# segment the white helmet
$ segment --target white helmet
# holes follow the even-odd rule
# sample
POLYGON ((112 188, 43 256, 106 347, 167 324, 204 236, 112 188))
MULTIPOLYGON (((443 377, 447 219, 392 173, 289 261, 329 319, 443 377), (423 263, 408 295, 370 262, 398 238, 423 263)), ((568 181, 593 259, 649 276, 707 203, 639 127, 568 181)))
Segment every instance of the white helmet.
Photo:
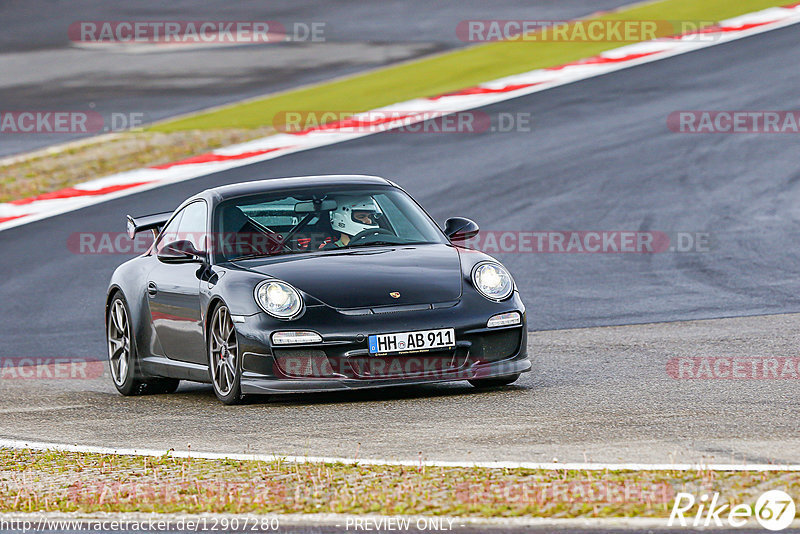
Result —
POLYGON ((371 196, 343 196, 336 199, 338 204, 336 209, 330 212, 330 219, 333 230, 352 236, 355 236, 360 232, 365 230, 378 228, 377 217, 382 213, 379 206, 371 196), (370 213, 370 219, 373 224, 366 224, 354 218, 353 212, 366 211, 370 213))

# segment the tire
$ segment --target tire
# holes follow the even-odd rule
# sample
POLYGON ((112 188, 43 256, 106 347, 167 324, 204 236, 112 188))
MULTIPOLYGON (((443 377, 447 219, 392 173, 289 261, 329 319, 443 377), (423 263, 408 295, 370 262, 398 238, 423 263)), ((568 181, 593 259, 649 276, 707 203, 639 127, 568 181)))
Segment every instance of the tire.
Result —
POLYGON ((109 368, 113 382, 118 392, 125 396, 130 396, 147 394, 170 393, 174 392, 179 385, 180 380, 168 378, 144 378, 139 370, 138 359, 138 354, 133 333, 131 327, 130 312, 127 304, 121 293, 116 293, 109 306, 106 329, 108 352, 109 368))
POLYGON ((469 383, 473 386, 481 389, 505 386, 514 383, 520 376, 519 372, 518 374, 482 379, 469 380, 469 383))
POLYGON ((129 308, 125 300, 118 292, 113 298, 108 310, 106 331, 107 339, 109 367, 113 383, 118 391, 125 396, 139 395, 143 393, 144 383, 138 376, 137 353, 135 343, 135 337, 132 333, 129 308))
POLYGON ((227 405, 234 405, 242 403, 244 399, 241 390, 241 360, 238 349, 238 342, 235 329, 228 308, 223 304, 215 308, 209 325, 207 339, 207 349, 209 361, 209 373, 214 393, 221 402, 227 405))

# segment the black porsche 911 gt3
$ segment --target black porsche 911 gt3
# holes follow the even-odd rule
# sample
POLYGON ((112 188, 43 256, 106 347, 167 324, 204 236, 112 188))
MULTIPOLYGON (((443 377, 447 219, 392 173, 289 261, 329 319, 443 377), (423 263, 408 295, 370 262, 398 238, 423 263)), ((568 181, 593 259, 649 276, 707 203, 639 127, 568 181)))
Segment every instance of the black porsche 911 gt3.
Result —
POLYGON ((420 383, 466 380, 478 387, 510 384, 532 366, 527 359, 525 309, 509 272, 492 257, 459 245, 480 231, 474 222, 459 217, 447 220, 444 232, 402 188, 383 178, 364 176, 316 176, 266 180, 212 188, 187 199, 175 212, 127 219, 129 236, 152 229, 156 239, 148 252, 119 266, 111 278, 106 304, 106 328, 111 376, 122 395, 175 391, 180 380, 210 382, 218 398, 226 404, 238 403, 247 394, 330 391, 420 383))

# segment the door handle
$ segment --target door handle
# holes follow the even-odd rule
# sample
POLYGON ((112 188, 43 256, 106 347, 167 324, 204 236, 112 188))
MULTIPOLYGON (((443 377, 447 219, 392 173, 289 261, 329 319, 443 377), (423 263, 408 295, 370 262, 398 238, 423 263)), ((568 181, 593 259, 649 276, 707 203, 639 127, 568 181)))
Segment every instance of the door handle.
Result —
POLYGON ((153 283, 152 281, 148 283, 147 290, 148 296, 153 297, 155 297, 158 291, 157 286, 154 282, 153 283))

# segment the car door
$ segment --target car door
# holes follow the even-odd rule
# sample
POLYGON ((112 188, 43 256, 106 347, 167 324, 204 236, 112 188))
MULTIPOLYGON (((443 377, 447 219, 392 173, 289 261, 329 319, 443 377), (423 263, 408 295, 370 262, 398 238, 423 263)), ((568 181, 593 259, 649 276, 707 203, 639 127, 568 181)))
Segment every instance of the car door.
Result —
MULTIPOLYGON (((180 263, 169 263, 159 260, 150 274, 147 291, 153 325, 162 349, 168 358, 180 361, 205 364, 207 360, 200 302, 200 286, 202 277, 208 266, 200 262, 180 263)), ((156 245, 156 255, 169 243, 179 240, 191 241, 197 251, 206 252, 208 212, 207 204, 200 199, 183 208, 164 229, 156 245)))

